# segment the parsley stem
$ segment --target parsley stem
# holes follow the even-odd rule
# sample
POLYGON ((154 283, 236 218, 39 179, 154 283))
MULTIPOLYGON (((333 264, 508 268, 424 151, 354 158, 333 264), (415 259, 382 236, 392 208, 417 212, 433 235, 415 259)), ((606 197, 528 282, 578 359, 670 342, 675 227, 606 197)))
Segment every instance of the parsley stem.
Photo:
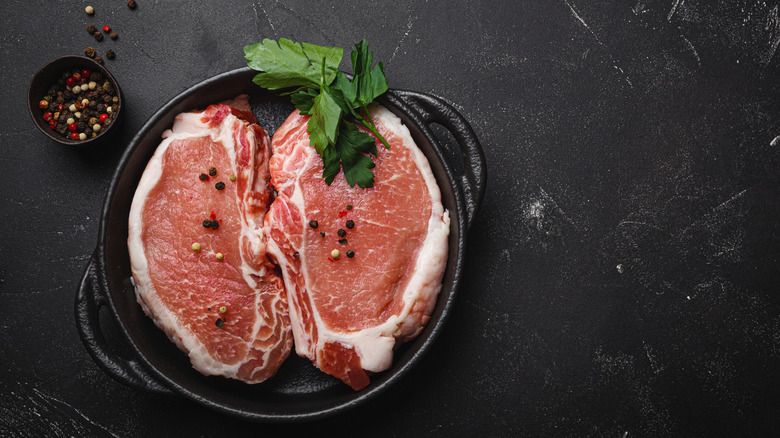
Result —
POLYGON ((350 109, 355 119, 359 120, 361 124, 372 132, 382 143, 387 149, 390 149, 390 146, 384 138, 378 131, 372 120, 368 111, 366 105, 363 105, 363 109, 368 118, 367 118, 361 114, 358 114, 354 109, 350 107, 350 109))

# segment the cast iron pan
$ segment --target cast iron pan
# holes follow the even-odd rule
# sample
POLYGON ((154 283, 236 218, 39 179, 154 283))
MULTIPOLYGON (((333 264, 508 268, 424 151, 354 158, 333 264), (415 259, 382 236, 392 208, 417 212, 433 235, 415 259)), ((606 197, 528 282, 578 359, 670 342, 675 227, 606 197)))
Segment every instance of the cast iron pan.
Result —
POLYGON ((396 382, 423 356, 440 331, 452 306, 463 268, 467 231, 473 220, 485 188, 486 166, 480 144, 466 120, 448 104, 434 96, 415 92, 391 90, 381 99, 381 103, 398 115, 409 128, 414 139, 428 159, 441 189, 443 203, 451 216, 448 263, 443 281, 443 287, 431 320, 419 337, 396 350, 392 369, 372 376, 371 385, 357 393, 341 382, 319 371, 308 361, 292 353, 277 375, 261 384, 250 385, 224 378, 203 376, 192 368, 188 358, 144 314, 137 302, 132 286, 127 241, 128 214, 136 186, 164 131, 172 126, 175 115, 247 93, 260 124, 272 134, 293 110, 288 98, 275 96, 254 85, 251 80, 256 72, 246 68, 222 74, 194 86, 176 97, 154 114, 133 139, 121 160, 108 190, 102 213, 97 246, 83 276, 75 303, 75 315, 80 336, 90 355, 107 374, 126 385, 151 392, 177 394, 213 409, 249 420, 286 422, 311 420, 339 413, 372 399, 396 382), (104 338, 99 322, 99 310, 106 306, 129 345, 132 357, 117 354, 104 338), (440 142, 434 132, 433 125, 442 125, 455 141, 440 142))

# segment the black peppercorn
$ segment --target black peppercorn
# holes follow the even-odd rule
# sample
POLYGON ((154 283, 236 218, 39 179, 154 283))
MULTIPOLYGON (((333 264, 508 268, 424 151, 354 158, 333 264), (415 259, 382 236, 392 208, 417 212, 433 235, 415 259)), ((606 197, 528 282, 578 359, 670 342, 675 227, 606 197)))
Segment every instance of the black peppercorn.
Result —
POLYGON ((211 228, 212 222, 210 219, 205 219, 202 224, 204 228, 211 228))
POLYGON ((342 245, 346 245, 348 243, 347 239, 339 239, 338 242, 342 245))
POLYGON ((208 172, 210 176, 215 176, 217 173, 217 171, 215 167, 210 167, 212 168, 209 168, 208 172))
POLYGON ((102 41, 103 39, 103 34, 99 32, 94 32, 93 34, 94 38, 98 41, 102 41))
POLYGON ((337 234, 340 237, 345 237, 346 235, 346 231, 343 229, 338 229, 337 234))
POLYGON ((109 33, 109 37, 113 40, 116 40, 118 38, 118 34, 114 31, 113 31, 109 33))
POLYGON ((77 131, 81 132, 85 131, 87 127, 86 123, 82 122, 78 122, 77 125, 77 131))
POLYGON ((318 233, 320 234, 320 236, 324 238, 326 234, 323 232, 318 233))
POLYGON ((318 222, 316 220, 312 220, 309 222, 309 226, 313 229, 317 229, 318 227, 318 222))
POLYGON ((353 250, 348 250, 346 253, 346 254, 348 258, 352 258, 356 255, 355 254, 353 250))
POLYGON ((137 6, 137 4, 135 0, 128 0, 126 4, 131 9, 135 9, 137 6))
POLYGON ((354 221, 352 220, 348 220, 345 225, 349 229, 353 229, 355 225, 354 221))
POLYGON ((104 63, 103 59, 99 56, 97 56, 93 59, 101 65, 105 64, 104 63))
POLYGON ((220 225, 219 222, 220 221, 214 220, 212 221, 211 222, 211 228, 216 230, 217 229, 218 229, 220 225))
POLYGON ((93 34, 99 30, 96 27, 96 26, 90 24, 86 26, 87 31, 91 34, 93 34))
POLYGON ((114 59, 115 57, 115 52, 112 50, 110 49, 106 51, 106 58, 110 60, 114 59))
POLYGON ((199 177, 199 178, 201 181, 205 181, 209 178, 208 177, 205 173, 201 173, 199 177))
POLYGON ((221 181, 215 184, 215 188, 220 191, 225 189, 225 183, 221 181))
POLYGON ((96 53, 94 48, 90 47, 88 47, 84 49, 84 51, 85 55, 91 58, 94 58, 96 53))

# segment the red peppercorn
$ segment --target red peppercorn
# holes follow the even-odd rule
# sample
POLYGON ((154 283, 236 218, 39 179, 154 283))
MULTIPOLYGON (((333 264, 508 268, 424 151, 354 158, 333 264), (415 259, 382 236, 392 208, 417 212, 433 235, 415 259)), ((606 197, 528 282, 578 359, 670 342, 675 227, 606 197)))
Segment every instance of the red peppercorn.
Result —
POLYGON ((51 112, 45 112, 43 118, 45 119, 43 120, 50 121, 53 117, 53 113, 51 112))
POLYGON ((75 78, 71 76, 72 77, 67 78, 66 81, 65 80, 67 86, 72 87, 76 84, 76 80, 75 78))
POLYGON ((104 113, 100 115, 99 118, 100 123, 104 123, 107 118, 108 118, 108 114, 104 113))
POLYGON ((107 25, 103 27, 103 31, 107 33, 111 31, 111 27, 107 25))
POLYGON ((61 103, 59 104, 58 105, 58 109, 60 112, 63 108, 63 104, 61 103))
POLYGON ((57 123, 57 121, 56 120, 52 120, 49 122, 49 126, 52 130, 56 129, 57 123))
POLYGON ((87 69, 83 69, 81 72, 82 77, 87 78, 91 75, 91 71, 87 69))
POLYGON ((45 100, 40 100, 38 106, 39 104, 39 108, 44 109, 48 108, 49 104, 49 102, 45 100))
POLYGON ((70 131, 74 133, 77 129, 77 124, 75 123, 71 123, 68 127, 69 131, 70 131))
POLYGON ((78 140, 79 138, 79 134, 75 132, 72 132, 71 135, 71 139, 74 140, 78 140))

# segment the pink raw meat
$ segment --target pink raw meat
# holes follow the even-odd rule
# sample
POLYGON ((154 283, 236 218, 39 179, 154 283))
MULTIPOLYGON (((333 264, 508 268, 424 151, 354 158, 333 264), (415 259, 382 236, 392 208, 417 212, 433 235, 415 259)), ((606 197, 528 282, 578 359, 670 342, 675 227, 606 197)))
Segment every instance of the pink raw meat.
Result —
POLYGON ((194 368, 205 375, 220 375, 250 383, 260 382, 272 376, 290 353, 292 342, 286 296, 282 281, 274 272, 274 266, 266 259, 266 239, 261 230, 270 195, 268 166, 270 143, 267 133, 257 125, 244 96, 233 103, 239 110, 223 104, 209 106, 205 111, 180 114, 149 162, 137 189, 130 212, 128 245, 137 298, 143 309, 180 349, 188 353, 194 368), (220 224, 217 229, 203 227, 203 221, 214 219, 220 224), (213 167, 218 173, 202 181, 199 176, 213 167), (219 181, 226 185, 221 191, 214 187, 219 181), (199 252, 192 249, 193 242, 200 245, 199 252), (225 307, 228 311, 221 315, 219 307, 225 307), (225 257, 218 261, 217 253, 225 257))
POLYGON ((369 374, 390 368, 396 341, 407 341, 418 335, 429 319, 439 293, 447 259, 449 216, 442 206, 439 190, 428 162, 398 118, 382 106, 371 106, 370 111, 378 129, 392 147, 388 150, 377 141, 378 155, 375 169, 375 185, 372 189, 350 188, 341 172, 329 187, 322 178, 322 160, 309 143, 306 123, 308 118, 295 111, 275 133, 272 144, 273 154, 270 162, 271 182, 278 193, 265 220, 265 233, 268 237, 268 251, 281 267, 290 303, 289 309, 297 354, 311 359, 316 366, 358 390, 369 384, 369 374), (337 248, 342 255, 334 259, 330 253, 337 248), (312 220, 319 222, 316 230, 308 224, 312 220), (354 229, 347 228, 347 220, 354 221, 354 229), (337 235, 339 228, 347 232, 343 238, 337 235), (347 250, 355 251, 353 259, 346 256, 347 250))

